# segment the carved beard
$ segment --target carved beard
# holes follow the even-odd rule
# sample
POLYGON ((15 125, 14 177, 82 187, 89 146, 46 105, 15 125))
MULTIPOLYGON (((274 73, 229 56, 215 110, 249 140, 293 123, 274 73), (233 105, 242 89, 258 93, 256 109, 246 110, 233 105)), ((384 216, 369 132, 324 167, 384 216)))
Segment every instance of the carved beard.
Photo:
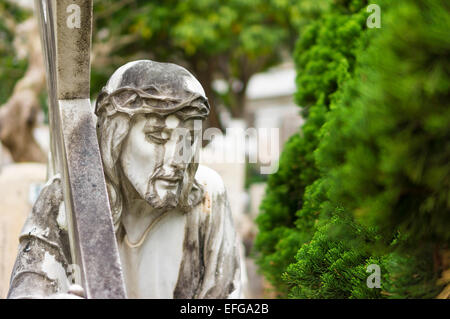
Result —
POLYGON ((159 195, 154 186, 156 181, 150 181, 149 186, 149 190, 146 195, 145 199, 149 205, 156 209, 161 210, 166 210, 173 209, 177 207, 179 202, 179 192, 177 189, 177 194, 168 189, 162 199, 159 195))
POLYGON ((179 204, 180 198, 182 191, 183 183, 184 182, 180 181, 175 193, 172 189, 166 189, 164 194, 162 198, 160 196, 156 188, 156 183, 161 176, 163 175, 161 170, 159 168, 149 179, 149 181, 145 197, 145 199, 149 205, 156 209, 165 211, 176 208, 179 204))

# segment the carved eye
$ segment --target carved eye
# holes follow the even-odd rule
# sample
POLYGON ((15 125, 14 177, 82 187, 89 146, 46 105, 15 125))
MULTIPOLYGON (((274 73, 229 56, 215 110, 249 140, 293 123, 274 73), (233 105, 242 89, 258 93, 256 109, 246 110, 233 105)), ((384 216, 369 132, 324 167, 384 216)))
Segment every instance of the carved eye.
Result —
POLYGON ((167 132, 161 131, 155 131, 151 132, 145 132, 146 138, 155 143, 162 144, 166 143, 169 139, 169 135, 167 132))

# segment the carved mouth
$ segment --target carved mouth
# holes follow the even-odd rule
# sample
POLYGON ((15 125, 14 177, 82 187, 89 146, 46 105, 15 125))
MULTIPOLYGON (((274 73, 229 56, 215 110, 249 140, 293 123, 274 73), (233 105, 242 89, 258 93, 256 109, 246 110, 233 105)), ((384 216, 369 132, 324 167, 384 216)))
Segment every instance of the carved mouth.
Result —
POLYGON ((181 177, 173 176, 162 176, 157 178, 161 183, 162 181, 162 186, 168 189, 172 189, 177 188, 181 180, 181 177))
POLYGON ((179 182, 181 179, 181 177, 171 176, 161 176, 163 177, 159 177, 156 179, 161 180, 173 183, 179 182))

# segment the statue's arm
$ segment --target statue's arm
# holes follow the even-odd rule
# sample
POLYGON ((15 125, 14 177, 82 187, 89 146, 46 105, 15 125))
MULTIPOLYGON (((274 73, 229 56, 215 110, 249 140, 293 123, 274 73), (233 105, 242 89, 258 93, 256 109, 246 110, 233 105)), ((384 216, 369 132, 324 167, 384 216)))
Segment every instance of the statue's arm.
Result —
POLYGON ((64 216, 60 216, 62 211, 60 207, 63 200, 60 178, 56 177, 50 180, 42 190, 25 224, 21 234, 18 255, 12 273, 8 298, 48 298, 68 291, 68 285, 67 272, 70 261, 70 254, 67 231, 61 227, 61 220, 64 221, 64 216))

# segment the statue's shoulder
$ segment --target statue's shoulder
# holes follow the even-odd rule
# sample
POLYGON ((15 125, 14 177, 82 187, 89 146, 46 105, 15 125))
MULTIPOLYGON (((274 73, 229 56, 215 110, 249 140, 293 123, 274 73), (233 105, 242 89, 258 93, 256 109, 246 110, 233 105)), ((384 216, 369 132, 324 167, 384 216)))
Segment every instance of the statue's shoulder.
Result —
POLYGON ((226 192, 225 186, 222 177, 214 170, 208 167, 200 164, 196 173, 195 178, 203 187, 204 189, 209 195, 214 197, 224 195, 226 192))
POLYGON ((210 219, 217 228, 225 216, 229 216, 230 212, 226 189, 222 177, 213 169, 203 165, 199 165, 195 178, 197 182, 201 185, 203 189, 202 209, 201 211, 207 214, 199 214, 204 217, 214 217, 210 219))
POLYGON ((47 238, 47 239, 59 236, 60 228, 58 217, 61 211, 61 204, 63 200, 63 195, 60 176, 56 175, 49 179, 43 187, 36 201, 33 206, 31 213, 26 220, 21 232, 20 237, 33 235, 40 238, 47 238))

